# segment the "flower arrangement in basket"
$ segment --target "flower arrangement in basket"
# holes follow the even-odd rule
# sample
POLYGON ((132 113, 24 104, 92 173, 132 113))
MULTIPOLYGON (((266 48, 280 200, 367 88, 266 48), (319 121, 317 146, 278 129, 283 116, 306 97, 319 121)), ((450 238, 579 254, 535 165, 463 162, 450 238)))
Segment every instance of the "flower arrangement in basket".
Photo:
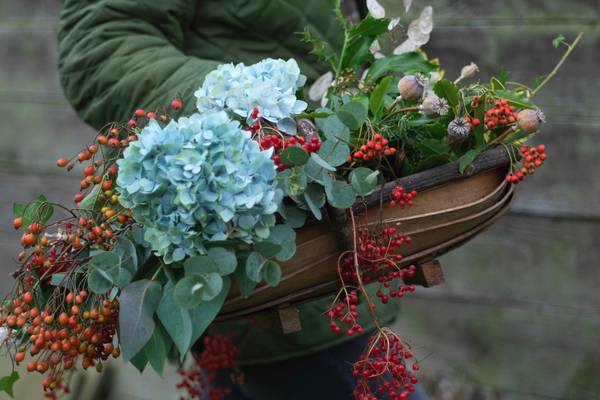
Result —
MULTIPOLYGON (((138 109, 127 123, 112 123, 99 132, 93 143, 71 159, 61 158, 56 164, 70 171, 81 165, 83 178, 73 206, 56 205, 41 195, 29 204, 14 204, 14 228, 22 231, 16 289, 0 306, 1 344, 16 364, 24 363, 28 372, 42 373, 46 398, 56 398, 69 391, 69 376, 77 368, 101 370, 106 359, 121 356, 138 366, 149 364, 160 373, 167 358, 183 364, 191 346, 204 336, 205 347, 179 387, 186 398, 222 398, 226 393, 210 386, 216 367, 235 368, 235 344, 227 337, 205 335, 215 318, 234 317, 273 306, 280 297, 295 301, 334 291, 338 293, 324 320, 336 334, 362 335, 356 304, 366 303, 376 325, 367 348, 353 367, 357 381, 355 399, 370 400, 385 392, 392 399, 406 399, 414 389, 419 362, 399 335, 378 323, 375 309, 414 291, 417 262, 462 243, 507 207, 514 185, 541 166, 546 158, 545 147, 524 144, 538 130, 545 117, 531 101, 577 44, 558 39, 567 49, 561 62, 534 88, 508 81, 503 73, 486 82, 474 81, 478 66, 469 63, 455 80, 447 79, 437 60, 430 60, 418 47, 426 41, 433 25, 430 6, 408 28, 408 39, 386 56, 382 49, 401 29, 376 7, 361 23, 351 24, 342 17, 338 3, 336 10, 346 39, 339 55, 305 31, 304 39, 314 45, 314 53, 332 68, 307 91, 310 98, 321 102, 321 107, 310 108, 303 98, 305 79, 294 60, 267 59, 251 66, 226 64, 209 73, 196 93, 197 112, 181 116, 182 100, 174 99, 168 107, 154 111, 138 109), (451 203, 452 198, 439 198, 453 192, 435 192, 440 185, 493 168, 497 177, 485 199, 492 199, 489 209, 452 208, 451 213, 468 225, 461 232, 444 230, 449 224, 432 225, 441 214, 426 207, 436 199, 451 203), (314 279, 298 289, 299 275, 290 273, 306 266, 297 232, 327 232, 337 240, 318 270, 306 270, 314 279), (407 228, 429 223, 438 236, 432 239, 407 228), (420 219, 410 212, 422 202, 420 219), (377 288, 373 297, 365 288, 370 285, 377 288), (269 292, 278 286, 286 292, 269 292)), ((10 394, 18 372, 0 380, 0 389, 10 394)))

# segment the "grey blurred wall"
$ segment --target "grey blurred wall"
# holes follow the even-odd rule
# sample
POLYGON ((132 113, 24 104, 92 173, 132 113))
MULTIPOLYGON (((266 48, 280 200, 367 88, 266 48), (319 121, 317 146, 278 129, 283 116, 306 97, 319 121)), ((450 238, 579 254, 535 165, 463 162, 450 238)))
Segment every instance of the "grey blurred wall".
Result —
MULTIPOLYGON (((529 84, 536 74, 548 73, 563 52, 553 48, 550 42, 559 32, 571 39, 579 30, 584 32, 583 40, 558 77, 541 92, 537 100, 549 119, 539 140, 548 145, 549 162, 522 186, 515 207, 505 219, 467 245, 443 258, 447 282, 439 288, 418 291, 403 302, 403 313, 397 328, 422 358, 422 375, 433 399, 600 399, 600 262, 600 167, 600 113, 598 95, 600 91, 600 0, 415 1, 415 12, 427 4, 434 6, 435 28, 427 51, 431 57, 440 57, 449 77, 456 77, 461 66, 473 60, 479 64, 482 77, 488 77, 501 66, 513 72, 512 79, 529 84)), ((5 293, 12 285, 9 273, 14 269, 18 240, 10 225, 12 201, 26 202, 41 192, 56 201, 70 201, 70 195, 77 187, 78 177, 65 175, 53 165, 58 156, 76 152, 94 133, 80 121, 64 99, 57 79, 56 33, 59 2, 47 0, 0 0, 0 260, 0 292, 5 293)), ((132 387, 151 381, 156 378, 137 377, 132 387)), ((147 390, 144 399, 158 399, 147 390)), ((400 0, 385 0, 397 8, 400 0)))

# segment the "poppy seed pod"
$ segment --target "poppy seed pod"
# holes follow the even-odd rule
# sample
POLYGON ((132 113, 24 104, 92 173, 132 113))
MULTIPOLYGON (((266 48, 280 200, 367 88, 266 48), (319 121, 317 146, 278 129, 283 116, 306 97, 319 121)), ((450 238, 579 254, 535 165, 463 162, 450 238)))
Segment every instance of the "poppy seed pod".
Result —
POLYGON ((541 124, 545 122, 545 116, 540 110, 524 109, 518 113, 517 118, 517 123, 520 130, 527 134, 532 134, 538 132, 540 128, 541 124))
POLYGON ((448 102, 444 99, 443 99, 432 93, 429 93, 425 98, 421 104, 420 109, 426 116, 431 117, 438 116, 442 116, 447 114, 449 110, 448 102))
POLYGON ((398 85, 398 90, 402 99, 407 100, 419 100, 423 96, 425 83, 422 77, 418 75, 407 75, 399 80, 398 85))
POLYGON ((470 126, 467 120, 463 117, 459 117, 450 122, 447 129, 449 143, 452 145, 461 143, 468 138, 471 130, 470 126))
POLYGON ((461 69, 461 77, 464 78, 471 78, 475 76, 479 71, 479 69, 477 65, 473 62, 471 62, 471 63, 465 66, 461 69))
POLYGON ((297 126, 297 130, 299 135, 303 136, 309 140, 314 137, 318 138, 318 134, 317 129, 311 120, 304 118, 297 120, 296 124, 297 126))

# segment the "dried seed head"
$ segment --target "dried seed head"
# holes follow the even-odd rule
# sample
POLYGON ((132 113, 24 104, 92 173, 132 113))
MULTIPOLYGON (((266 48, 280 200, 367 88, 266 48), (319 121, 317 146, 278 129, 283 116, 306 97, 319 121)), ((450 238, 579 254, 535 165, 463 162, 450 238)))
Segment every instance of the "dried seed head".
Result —
POLYGON ((424 91, 425 83, 423 79, 420 75, 407 75, 399 80, 398 85, 398 90, 403 100, 419 100, 423 95, 424 91))
POLYGON ((472 62, 468 65, 464 66, 461 70, 461 78, 471 78, 475 76, 479 71, 479 69, 477 65, 473 62, 472 62))
POLYGON ((298 134, 305 137, 310 140, 314 137, 318 137, 318 133, 316 128, 312 121, 303 117, 296 122, 298 134))
POLYGON ((457 144, 461 143, 468 138, 471 130, 470 126, 467 120, 463 117, 459 117, 451 121, 447 129, 448 137, 450 144, 457 144))
POLYGON ((538 132, 542 123, 546 121, 545 115, 539 110, 525 109, 518 113, 517 118, 517 122, 518 126, 524 133, 528 134, 532 134, 538 132))
POLYGON ((433 93, 429 93, 425 98, 420 108, 423 113, 427 116, 431 117, 438 116, 442 116, 447 114, 449 110, 448 102, 444 99, 439 97, 433 93))

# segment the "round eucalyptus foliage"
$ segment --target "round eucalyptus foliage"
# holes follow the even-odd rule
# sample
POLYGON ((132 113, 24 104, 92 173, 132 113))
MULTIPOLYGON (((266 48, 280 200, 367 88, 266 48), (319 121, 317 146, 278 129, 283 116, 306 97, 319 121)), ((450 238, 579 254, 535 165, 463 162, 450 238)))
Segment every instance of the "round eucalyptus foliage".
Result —
POLYGON ((197 100, 197 108, 202 113, 211 110, 222 110, 229 111, 245 119, 250 116, 254 108, 258 107, 261 117, 276 123, 281 120, 302 112, 307 108, 307 103, 296 98, 296 91, 306 83, 306 77, 301 74, 297 62, 293 59, 286 60, 278 59, 266 59, 247 67, 242 63, 235 65, 231 63, 221 65, 206 76, 202 85, 195 93, 197 100))
POLYGON ((164 129, 154 120, 141 132, 138 140, 130 144, 125 150, 122 159, 118 161, 119 169, 117 184, 120 193, 119 200, 123 206, 132 209, 134 219, 145 226, 144 239, 148 241, 156 254, 163 257, 166 263, 183 260, 186 256, 206 254, 205 242, 237 239, 248 243, 268 238, 271 226, 275 224, 275 213, 283 195, 276 187, 276 168, 272 160, 270 151, 261 151, 257 142, 252 140, 249 133, 241 129, 239 123, 231 120, 225 112, 218 111, 184 117, 169 123, 164 129))

